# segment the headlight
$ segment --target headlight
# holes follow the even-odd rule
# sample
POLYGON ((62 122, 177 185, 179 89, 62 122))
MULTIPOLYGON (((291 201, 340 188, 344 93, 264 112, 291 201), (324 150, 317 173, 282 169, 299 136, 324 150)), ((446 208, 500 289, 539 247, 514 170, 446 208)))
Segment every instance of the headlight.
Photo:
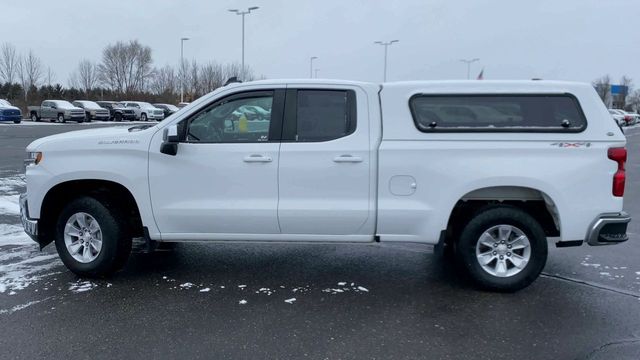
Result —
POLYGON ((43 156, 42 152, 27 152, 27 157, 24 161, 25 169, 30 166, 34 166, 39 164, 42 160, 43 156))

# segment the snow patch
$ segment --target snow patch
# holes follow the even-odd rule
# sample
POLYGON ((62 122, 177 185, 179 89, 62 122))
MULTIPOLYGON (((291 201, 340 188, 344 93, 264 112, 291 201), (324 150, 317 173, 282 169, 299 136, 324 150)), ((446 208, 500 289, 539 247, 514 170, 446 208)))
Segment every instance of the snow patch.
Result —
POLYGON ((92 290, 98 287, 98 285, 89 281, 85 281, 79 280, 74 283, 70 283, 69 290, 70 291, 74 293, 80 293, 92 290))
POLYGON ((240 300, 239 303, 240 305, 244 305, 247 304, 247 301, 243 299, 244 300, 240 300))
POLYGON ((285 303, 292 304, 296 301, 296 298, 292 298, 284 300, 285 303))
POLYGON ((13 313, 24 309, 47 300, 51 298, 51 297, 40 300, 37 300, 31 301, 27 303, 18 305, 15 306, 10 309, 0 309, 0 315, 8 314, 6 315, 8 315, 13 313))
POLYGON ((370 291, 366 288, 361 286, 358 286, 357 289, 364 292, 368 292, 370 291))
POLYGON ((6 196, 0 196, 0 215, 20 215, 19 204, 19 195, 8 195, 6 196))
POLYGON ((206 292, 209 292, 211 289, 207 287, 208 288, 205 288, 198 291, 204 293, 206 292))
POLYGON ((5 245, 16 245, 33 244, 35 248, 35 242, 25 233, 23 228, 21 225, 7 224, 0 224, 0 246, 5 245))
POLYGON ((62 264, 56 254, 43 253, 38 250, 36 245, 32 246, 2 247, 3 254, 0 257, 0 293, 11 292, 22 290, 44 278, 59 273, 50 271, 62 264))
POLYGON ((194 286, 194 284, 189 282, 185 282, 187 283, 180 284, 179 286, 184 289, 189 289, 194 286))

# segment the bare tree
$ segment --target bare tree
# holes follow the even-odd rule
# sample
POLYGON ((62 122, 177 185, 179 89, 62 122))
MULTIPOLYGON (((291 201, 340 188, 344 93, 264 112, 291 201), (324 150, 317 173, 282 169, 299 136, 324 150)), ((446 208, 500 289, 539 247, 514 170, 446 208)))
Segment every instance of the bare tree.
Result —
POLYGON ((20 61, 20 57, 17 52, 15 48, 12 44, 7 43, 3 43, 0 49, 0 78, 6 83, 13 83, 16 81, 16 77, 20 61))
POLYGON ((200 71, 200 90, 202 94, 208 93, 224 85, 225 81, 223 68, 220 64, 213 62, 209 62, 209 63, 202 65, 200 71))
POLYGON ((598 79, 594 80, 592 84, 602 101, 608 106, 610 102, 611 82, 609 74, 598 79))
POLYGON ((140 44, 136 39, 128 43, 118 42, 112 45, 108 45, 103 51, 102 63, 98 67, 100 78, 102 82, 113 90, 122 93, 128 93, 136 91, 142 91, 153 74, 151 48, 140 44))
POLYGON ((178 79, 173 68, 169 66, 164 67, 159 69, 154 70, 154 75, 150 85, 150 89, 153 93, 157 95, 168 94, 174 95, 178 89, 179 84, 178 79))
POLYGON ((78 81, 81 89, 82 89, 87 93, 94 88, 95 88, 98 82, 98 72, 97 67, 94 63, 86 59, 82 59, 78 65, 78 81))
POLYGON ((46 80, 48 86, 52 86, 52 82, 53 83, 55 78, 55 74, 52 70, 48 65, 47 69, 46 78, 45 76, 46 80))
POLYGON ((25 96, 25 101, 29 100, 28 99, 28 94, 32 87, 38 87, 41 81, 43 76, 43 72, 42 63, 39 57, 34 54, 32 50, 30 50, 27 55, 23 57, 19 63, 18 70, 18 74, 24 90, 25 96))
POLYGON ((637 112, 640 111, 640 89, 634 91, 628 96, 626 101, 627 109, 633 111, 637 112))
POLYGON ((629 77, 625 75, 623 75, 620 80, 620 84, 626 92, 622 94, 620 94, 620 108, 626 108, 626 103, 628 95, 632 93, 633 87, 633 80, 629 77))

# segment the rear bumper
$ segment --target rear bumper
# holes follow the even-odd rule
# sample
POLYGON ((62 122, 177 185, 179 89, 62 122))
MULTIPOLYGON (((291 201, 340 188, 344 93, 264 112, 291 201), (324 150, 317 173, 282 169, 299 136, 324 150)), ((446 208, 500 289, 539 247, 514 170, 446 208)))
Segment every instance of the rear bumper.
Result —
POLYGON ((19 198, 20 212, 21 216, 21 220, 25 233, 31 237, 36 242, 40 243, 38 233, 38 220, 32 219, 29 218, 28 206, 27 199, 27 194, 21 194, 19 198))
POLYGON ((599 215, 593 222, 588 231, 585 240, 590 246, 610 245, 624 242, 628 240, 628 236, 626 232, 628 223, 631 221, 631 217, 625 212, 618 213, 607 213, 599 215))

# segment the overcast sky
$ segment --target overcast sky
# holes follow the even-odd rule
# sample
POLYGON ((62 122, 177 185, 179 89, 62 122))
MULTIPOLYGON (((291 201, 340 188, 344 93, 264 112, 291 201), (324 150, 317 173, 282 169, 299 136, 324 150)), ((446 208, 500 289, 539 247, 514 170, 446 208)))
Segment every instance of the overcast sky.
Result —
POLYGON ((315 63, 321 77, 381 81, 383 69, 383 48, 372 43, 377 40, 401 40, 389 48, 388 80, 437 79, 461 79, 466 77, 466 67, 459 58, 481 58, 472 68, 472 78, 484 67, 485 79, 526 79, 535 78, 589 81, 608 73, 614 80, 627 73, 640 86, 640 0, 320 0, 316 1, 264 0, 0 0, 3 19, 0 28, 0 42, 12 42, 21 52, 31 49, 54 71, 56 81, 66 84, 69 75, 82 57, 98 61, 105 45, 121 40, 136 39, 152 48, 155 66, 178 65, 180 55, 180 37, 191 37, 185 44, 185 58, 204 62, 212 60, 222 62, 241 61, 241 17, 228 12, 229 8, 261 7, 246 17, 246 61, 256 72, 270 78, 296 78, 309 76, 309 56, 317 56, 315 63))

